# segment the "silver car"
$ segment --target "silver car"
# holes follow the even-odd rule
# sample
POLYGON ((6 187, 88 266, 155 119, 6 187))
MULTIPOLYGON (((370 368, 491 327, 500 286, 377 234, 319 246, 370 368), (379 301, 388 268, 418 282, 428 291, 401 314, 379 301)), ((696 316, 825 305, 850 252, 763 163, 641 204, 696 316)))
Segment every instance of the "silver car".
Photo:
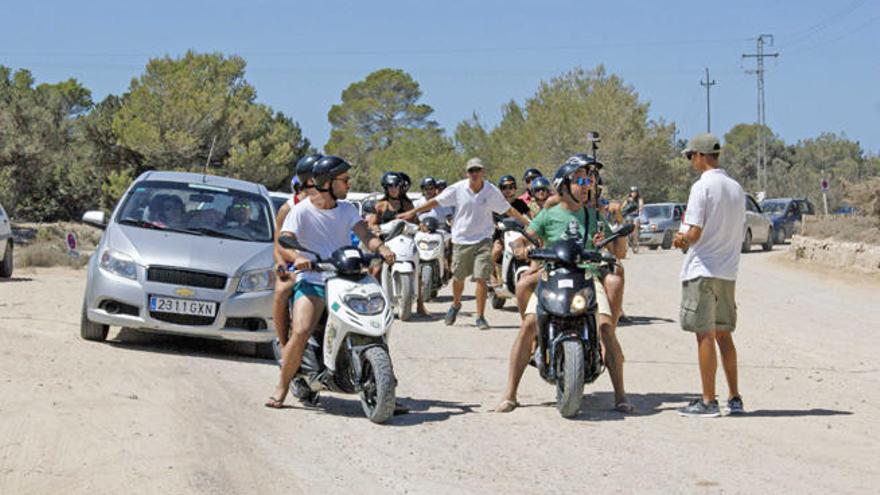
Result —
POLYGON ((761 208, 752 196, 746 194, 746 219, 744 227, 743 242, 741 249, 743 253, 750 252, 752 244, 759 244, 765 252, 772 250, 774 241, 774 235, 772 222, 764 216, 761 208))
MULTIPOLYGON (((269 195, 265 187, 249 182, 207 175, 175 172, 146 172, 133 182, 107 221, 101 211, 86 212, 83 222, 106 229, 89 263, 81 320, 81 336, 87 340, 105 341, 109 326, 130 327, 145 331, 267 344, 273 339, 272 306, 275 277, 272 260, 274 220, 269 195)), ((269 347, 260 346, 264 353, 269 347)))
POLYGON ((12 276, 13 268, 13 250, 14 246, 10 221, 7 214, 0 204, 0 278, 8 278, 12 276))
POLYGON ((639 244, 655 251, 659 246, 666 250, 671 248, 673 239, 680 226, 685 206, 677 203, 656 203, 645 205, 640 220, 639 244))

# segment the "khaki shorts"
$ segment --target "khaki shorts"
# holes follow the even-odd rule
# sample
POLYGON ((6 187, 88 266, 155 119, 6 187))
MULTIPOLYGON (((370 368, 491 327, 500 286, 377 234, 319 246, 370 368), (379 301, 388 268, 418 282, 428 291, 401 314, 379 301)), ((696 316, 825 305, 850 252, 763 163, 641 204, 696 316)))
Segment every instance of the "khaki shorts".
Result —
MULTIPOLYGON (((600 279, 593 277, 594 281, 595 293, 598 308, 597 310, 598 314, 605 315, 611 317, 612 314, 609 302, 603 285, 600 279)), ((524 314, 536 314, 538 301, 536 292, 533 292, 527 304, 524 314)))
POLYGON ((490 276, 493 269, 491 257, 492 243, 492 238, 487 238, 475 244, 470 245, 460 244, 453 244, 452 261, 451 269, 455 280, 463 280, 469 276, 474 280, 480 279, 487 280, 490 276))
POLYGON ((680 313, 680 322, 683 330, 691 332, 705 332, 713 330, 734 331, 736 324, 735 281, 704 277, 699 277, 682 283, 682 299, 680 313))

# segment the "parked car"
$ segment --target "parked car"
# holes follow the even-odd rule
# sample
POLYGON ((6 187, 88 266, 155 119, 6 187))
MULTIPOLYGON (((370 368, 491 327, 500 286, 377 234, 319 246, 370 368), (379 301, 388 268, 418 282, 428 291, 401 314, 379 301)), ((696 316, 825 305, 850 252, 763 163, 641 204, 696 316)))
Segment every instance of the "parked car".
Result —
POLYGON ((645 205, 640 220, 639 244, 655 250, 659 247, 671 249, 673 238, 681 223, 684 205, 676 203, 655 203, 645 205))
POLYGON ((88 267, 81 319, 81 336, 86 340, 104 341, 110 325, 135 328, 143 331, 257 343, 259 353, 271 355, 273 293, 275 278, 272 255, 274 235, 274 218, 268 191, 259 184, 214 176, 179 172, 145 172, 133 182, 107 220, 102 210, 84 213, 82 221, 105 230, 88 267))
POLYGON ((774 231, 774 242, 780 244, 791 237, 799 228, 803 215, 812 215, 816 213, 811 202, 804 198, 799 199, 795 198, 772 198, 761 201, 761 207, 764 213, 772 223, 774 231))
POLYGON ((13 271, 13 253, 14 247, 10 220, 4 208, 0 204, 0 278, 11 278, 13 271))
POLYGON ((747 194, 746 197, 746 213, 742 251, 744 253, 750 251, 753 244, 760 244, 764 251, 768 251, 772 250, 774 238, 773 227, 769 219, 763 214, 762 210, 753 197, 747 194))

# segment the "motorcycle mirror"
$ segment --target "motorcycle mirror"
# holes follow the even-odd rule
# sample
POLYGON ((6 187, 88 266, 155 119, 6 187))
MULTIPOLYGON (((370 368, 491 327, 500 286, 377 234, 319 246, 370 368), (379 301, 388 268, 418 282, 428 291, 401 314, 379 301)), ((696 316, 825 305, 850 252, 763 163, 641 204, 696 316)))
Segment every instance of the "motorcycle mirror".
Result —
POLYGON ((630 203, 628 206, 621 211, 621 215, 625 217, 630 215, 638 210, 638 205, 635 203, 630 203))
POLYGON ((626 236, 632 233, 635 227, 635 224, 625 224, 612 233, 618 237, 626 236))
POLYGON ((279 243, 283 248, 289 249, 300 250, 301 246, 296 239, 288 236, 283 236, 279 238, 279 243))

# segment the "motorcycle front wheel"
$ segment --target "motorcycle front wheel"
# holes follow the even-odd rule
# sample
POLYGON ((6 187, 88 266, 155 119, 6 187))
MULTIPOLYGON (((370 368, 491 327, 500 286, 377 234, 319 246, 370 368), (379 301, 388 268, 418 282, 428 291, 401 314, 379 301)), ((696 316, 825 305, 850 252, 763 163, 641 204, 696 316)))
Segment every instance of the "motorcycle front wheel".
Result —
POLYGON ((568 340, 563 342, 557 357, 557 408, 561 416, 565 418, 574 417, 579 411, 583 396, 585 359, 584 358, 584 348, 580 341, 574 340, 568 340))
POLYGON ((413 297, 415 292, 413 285, 414 277, 412 273, 397 274, 396 284, 398 300, 398 316, 401 321, 407 321, 411 318, 413 297))
POLYGON ((434 268, 432 264, 427 263, 421 267, 420 282, 421 280, 420 297, 420 302, 427 302, 431 299, 434 292, 434 287, 433 272, 434 268))
POLYGON ((391 360, 387 350, 381 347, 370 347, 364 353, 365 361, 362 373, 364 380, 360 394, 361 405, 365 414, 370 421, 376 423, 384 423, 392 417, 395 409, 396 396, 395 391, 396 385, 391 360))

